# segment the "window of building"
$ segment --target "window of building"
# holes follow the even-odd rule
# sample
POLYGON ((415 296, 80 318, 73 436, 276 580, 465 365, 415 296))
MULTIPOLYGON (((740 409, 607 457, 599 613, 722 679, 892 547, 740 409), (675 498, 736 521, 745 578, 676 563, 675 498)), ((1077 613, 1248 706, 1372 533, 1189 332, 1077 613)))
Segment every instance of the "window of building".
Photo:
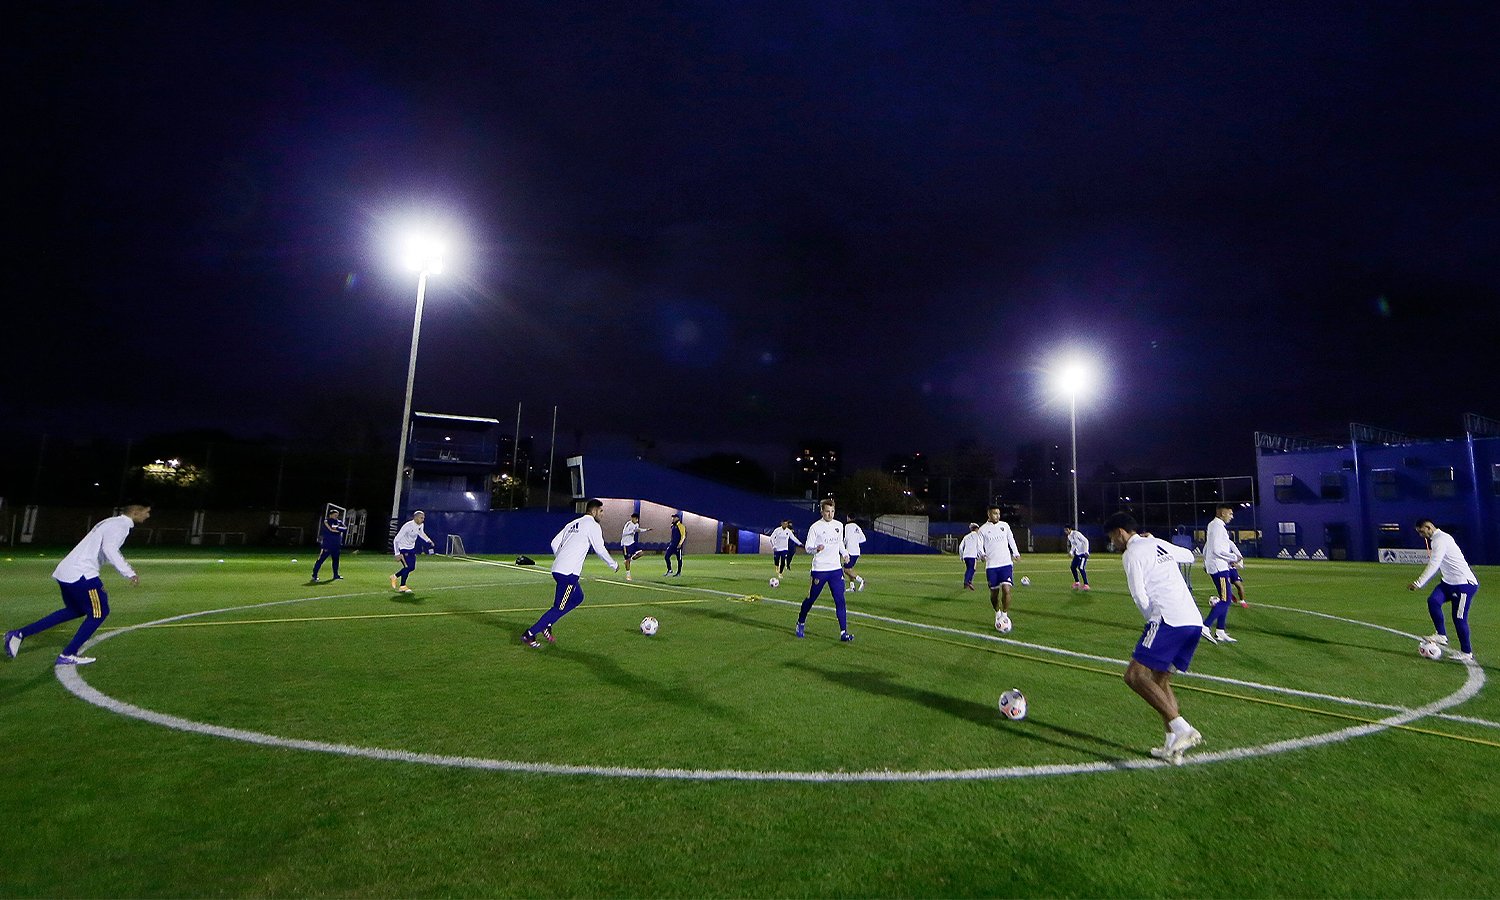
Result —
POLYGON ((1371 476, 1375 500, 1390 501, 1399 499, 1399 489, 1395 470, 1391 468, 1373 469, 1371 476))
POLYGON ((1401 534, 1401 525, 1397 523, 1382 523, 1377 525, 1377 543, 1379 548, 1401 548, 1407 546, 1401 534))
POLYGON ((1325 543, 1328 549, 1330 559, 1341 560, 1348 559, 1349 529, 1347 523, 1339 522, 1325 523, 1324 532, 1325 543))
POLYGON ((1296 501, 1296 480, 1294 475, 1288 474, 1275 474, 1273 478, 1275 497, 1276 501, 1282 503, 1290 503, 1296 501))
POLYGON ((1322 500, 1343 502, 1346 498, 1346 485, 1343 473, 1324 473, 1321 478, 1321 487, 1320 496, 1322 500))
POLYGON ((1492 491, 1496 496, 1500 496, 1500 463, 1492 464, 1491 482, 1492 480, 1492 491))
POLYGON ((1279 546, 1287 548, 1294 548, 1299 546, 1298 531, 1298 526, 1296 522, 1278 522, 1278 530, 1279 546))
POLYGON ((1444 499, 1456 497, 1456 487, 1453 467, 1434 467, 1429 470, 1429 496, 1434 499, 1444 499))

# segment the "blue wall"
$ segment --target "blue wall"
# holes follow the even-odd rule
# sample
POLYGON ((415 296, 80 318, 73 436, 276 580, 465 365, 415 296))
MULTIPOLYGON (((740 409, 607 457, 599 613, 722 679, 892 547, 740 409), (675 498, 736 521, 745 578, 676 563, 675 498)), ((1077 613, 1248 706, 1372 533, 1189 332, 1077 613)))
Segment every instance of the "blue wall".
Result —
POLYGON ((1256 458, 1261 528, 1265 535, 1261 555, 1274 556, 1280 549, 1278 522, 1295 522, 1298 527, 1298 542, 1287 550, 1323 551, 1334 557, 1325 529, 1330 525, 1345 525, 1348 530, 1347 559, 1373 561, 1384 536, 1384 546, 1421 548, 1424 544, 1411 525, 1418 518, 1427 517, 1454 536, 1472 564, 1500 563, 1500 498, 1496 498, 1493 465, 1500 460, 1500 439, 1484 438, 1427 441, 1402 445, 1362 444, 1292 452, 1263 452, 1256 458), (1453 469, 1452 498, 1435 495, 1431 471, 1453 469), (1323 476, 1343 476, 1344 499, 1323 499, 1323 476), (1276 475, 1291 475, 1295 481, 1286 500, 1277 497, 1276 475), (1396 525, 1395 531, 1383 531, 1381 525, 1396 525), (1377 482, 1377 476, 1393 479, 1385 483, 1377 482))

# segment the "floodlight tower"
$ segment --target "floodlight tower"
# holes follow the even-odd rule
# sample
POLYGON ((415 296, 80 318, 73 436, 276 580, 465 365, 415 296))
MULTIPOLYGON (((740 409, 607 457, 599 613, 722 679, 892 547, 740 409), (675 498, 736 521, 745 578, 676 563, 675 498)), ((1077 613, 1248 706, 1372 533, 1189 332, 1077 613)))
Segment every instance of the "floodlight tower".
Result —
POLYGON ((1068 393, 1070 405, 1071 447, 1071 523, 1076 531, 1079 525, 1077 438, 1077 400, 1079 392, 1087 385, 1089 374, 1087 367, 1081 362, 1075 361, 1066 365, 1059 373, 1059 385, 1068 393))
POLYGON ((426 285, 428 276, 442 273, 445 248, 439 240, 425 236, 414 236, 407 239, 404 250, 403 262, 407 269, 419 273, 415 313, 405 392, 404 406, 392 506, 389 524, 390 534, 392 541, 400 525, 400 504, 405 472, 405 460, 410 428, 414 382, 426 285))

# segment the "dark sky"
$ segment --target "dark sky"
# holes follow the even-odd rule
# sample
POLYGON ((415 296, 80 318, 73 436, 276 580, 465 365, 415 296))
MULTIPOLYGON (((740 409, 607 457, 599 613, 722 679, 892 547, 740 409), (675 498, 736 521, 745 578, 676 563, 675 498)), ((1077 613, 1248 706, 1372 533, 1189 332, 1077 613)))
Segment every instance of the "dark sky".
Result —
POLYGON ((1168 471, 1249 472, 1252 432, 1330 433, 1355 420, 1421 434, 1457 434, 1464 411, 1500 416, 1492 361, 1500 317, 1499 7, 1491 3, 553 3, 36 3, 8 11, 4 29, 10 336, 1 402, 14 429, 134 434, 206 424, 258 435, 340 415, 388 416, 395 440, 417 284, 396 262, 399 236, 421 220, 449 231, 450 269, 429 283, 415 406, 509 420, 523 401, 527 432, 545 432, 555 403, 565 434, 646 436, 680 452, 739 447, 765 455, 804 435, 840 440, 856 464, 915 449, 939 454, 970 436, 1008 455, 1022 440, 1067 438, 1067 405, 1048 391, 1044 373, 1077 347, 1095 356, 1105 380, 1081 408, 1081 468, 1106 460, 1168 471))

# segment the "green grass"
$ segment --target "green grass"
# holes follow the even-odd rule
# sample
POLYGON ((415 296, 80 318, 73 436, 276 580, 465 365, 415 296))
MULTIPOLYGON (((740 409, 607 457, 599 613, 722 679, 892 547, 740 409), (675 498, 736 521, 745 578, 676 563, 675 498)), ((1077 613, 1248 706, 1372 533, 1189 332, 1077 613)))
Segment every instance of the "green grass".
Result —
MULTIPOLYGON (((0 896, 1497 896, 1500 873, 1487 859, 1500 834, 1500 727, 1438 718, 1346 742, 1201 765, 1005 779, 915 782, 682 781, 447 768, 249 744, 170 729, 116 714, 77 699, 54 676, 51 661, 74 630, 69 624, 27 641, 18 660, 0 663, 0 739, 7 777, 0 798, 0 896)), ((106 630, 197 612, 315 596, 307 602, 215 613, 106 640, 80 675, 109 697, 164 714, 287 738, 464 757, 579 766, 799 772, 927 771, 1137 761, 1161 738, 1160 720, 1120 680, 1121 665, 995 642, 986 593, 959 590, 961 567, 953 558, 862 558, 869 591, 850 595, 850 609, 915 625, 853 618, 854 644, 839 644, 831 610, 815 610, 806 641, 790 635, 796 608, 745 594, 793 601, 806 582, 793 576, 772 592, 765 558, 691 557, 681 579, 660 579, 658 558, 641 559, 631 586, 588 563, 585 604, 557 626, 559 644, 532 651, 516 638, 552 600, 548 572, 424 557, 407 598, 389 592, 384 555, 346 556, 343 582, 306 586, 310 558, 277 554, 126 550, 143 577, 137 589, 106 573, 113 611, 106 630), (1020 686, 1032 704, 1028 720, 1008 723, 994 708, 999 693, 1020 686), (662 622, 654 639, 636 631, 646 614, 662 622)), ((1363 564, 1253 561, 1246 574, 1252 609, 1230 612, 1235 647, 1200 646, 1194 673, 1415 708, 1459 690, 1464 666, 1420 660, 1408 638, 1292 610, 1317 611, 1419 634, 1431 631, 1423 598, 1403 590, 1411 569, 1363 564)), ((1025 556, 1013 608, 1016 641, 1123 660, 1142 627, 1114 555, 1096 555, 1092 594, 1071 593, 1063 556, 1025 556)), ((1183 676, 1178 697, 1212 752, 1335 731, 1390 712, 1183 676)), ((58 606, 49 553, 1 561, 3 627, 16 627, 58 606)), ((1474 614, 1476 656, 1485 663, 1500 643, 1482 590, 1474 614)), ((1500 700, 1489 686, 1449 713, 1500 723, 1500 700)))

